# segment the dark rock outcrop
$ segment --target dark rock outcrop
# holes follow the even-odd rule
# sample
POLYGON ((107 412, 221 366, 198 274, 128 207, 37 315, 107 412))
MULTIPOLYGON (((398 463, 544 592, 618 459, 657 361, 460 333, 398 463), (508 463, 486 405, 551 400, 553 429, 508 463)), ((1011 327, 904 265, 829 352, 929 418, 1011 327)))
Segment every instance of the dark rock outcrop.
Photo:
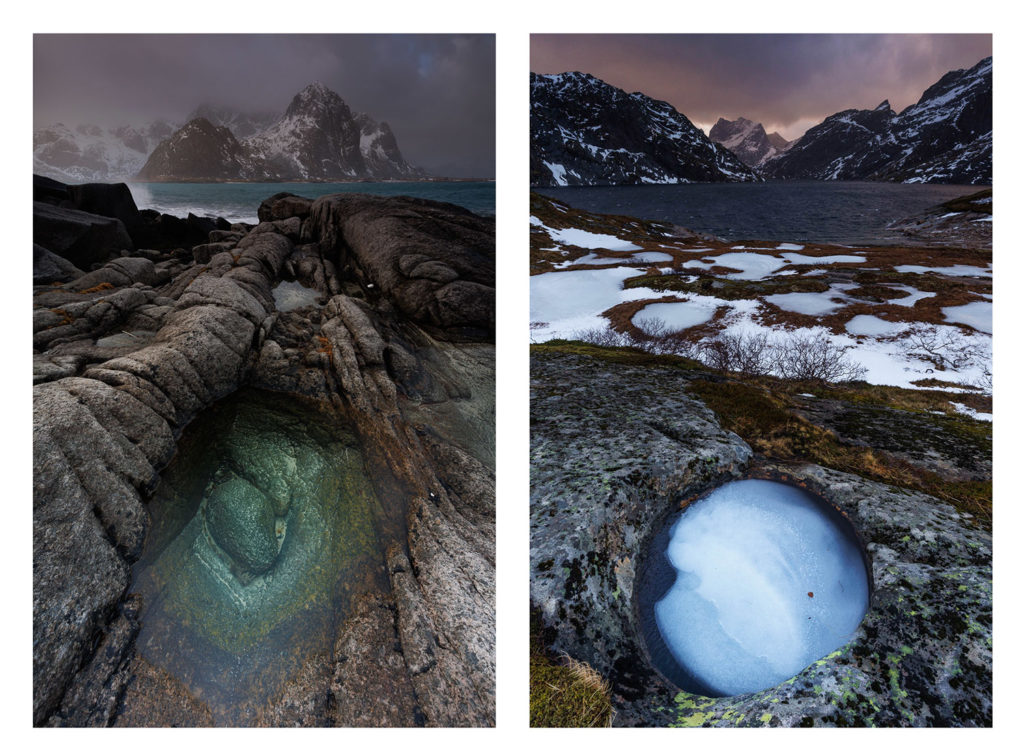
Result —
POLYGON ((33 244, 33 284, 40 284, 66 282, 77 278, 84 273, 68 260, 53 253, 38 244, 33 244))
MULTIPOLYGON (((249 231, 210 231, 206 263, 168 252, 120 259, 62 286, 36 290, 34 321, 34 722, 39 725, 208 725, 222 717, 166 670, 155 666, 135 648, 139 607, 125 592, 151 523, 145 502, 188 422, 218 400, 245 385, 302 395, 351 425, 361 441, 381 509, 377 535, 387 556, 384 587, 360 597, 336 634, 337 660, 314 657, 268 699, 254 703, 244 721, 254 724, 494 725, 493 290, 494 223, 448 205, 412 199, 338 195, 315 201, 288 200, 303 217, 278 218, 249 231), (287 273, 319 291, 325 304, 278 312, 272 290, 287 273), (447 268, 443 273, 400 268, 420 244, 424 262, 447 268), (336 697, 343 691, 361 704, 354 707, 336 697)), ((254 573, 266 560, 257 559, 245 568, 254 573)))
POLYGON ((66 188, 73 207, 80 210, 102 216, 117 218, 129 229, 138 221, 138 209, 127 185, 123 183, 115 184, 91 183, 90 184, 70 185, 66 188))
POLYGON ((134 245, 123 223, 117 219, 41 202, 33 202, 33 228, 34 242, 80 268, 85 269, 119 255, 124 250, 134 250, 134 245))

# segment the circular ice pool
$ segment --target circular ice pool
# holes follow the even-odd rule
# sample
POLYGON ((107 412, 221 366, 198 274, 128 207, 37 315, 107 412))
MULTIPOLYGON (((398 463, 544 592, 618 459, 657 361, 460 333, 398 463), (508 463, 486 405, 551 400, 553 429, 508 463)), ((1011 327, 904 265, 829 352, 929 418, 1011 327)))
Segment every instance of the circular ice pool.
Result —
POLYGON ((863 551, 849 522, 825 502, 796 486, 761 480, 743 480, 723 485, 670 519, 653 539, 640 579, 637 596, 641 627, 654 665, 680 687, 692 693, 715 696, 734 695, 762 690, 789 678, 850 640, 868 608, 869 584, 863 551))

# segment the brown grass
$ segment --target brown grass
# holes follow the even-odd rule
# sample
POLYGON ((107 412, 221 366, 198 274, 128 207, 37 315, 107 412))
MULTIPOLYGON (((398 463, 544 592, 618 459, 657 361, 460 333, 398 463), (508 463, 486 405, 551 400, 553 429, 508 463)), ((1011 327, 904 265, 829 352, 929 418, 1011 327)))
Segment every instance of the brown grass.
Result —
MULTIPOLYGON (((892 485, 914 489, 933 496, 977 517, 981 523, 991 526, 992 492, 991 481, 950 481, 883 451, 841 443, 835 434, 808 421, 793 412, 787 392, 772 388, 772 379, 762 381, 726 382, 692 381, 686 388, 716 413, 723 427, 736 433, 758 453, 767 458, 789 462, 810 462, 892 485)), ((853 394, 859 389, 843 389, 818 387, 814 390, 821 396, 832 394, 847 401, 854 401, 853 394)), ((907 400, 913 392, 904 390, 902 405, 909 410, 913 402, 907 400)), ((868 397, 861 395, 861 401, 867 403, 868 397)), ((932 406, 921 399, 923 406, 932 406)), ((789 390, 802 388, 798 385, 789 390)))
POLYGON ((114 285, 108 282, 104 282, 92 287, 78 291, 79 294, 88 294, 111 290, 115 288, 114 285))

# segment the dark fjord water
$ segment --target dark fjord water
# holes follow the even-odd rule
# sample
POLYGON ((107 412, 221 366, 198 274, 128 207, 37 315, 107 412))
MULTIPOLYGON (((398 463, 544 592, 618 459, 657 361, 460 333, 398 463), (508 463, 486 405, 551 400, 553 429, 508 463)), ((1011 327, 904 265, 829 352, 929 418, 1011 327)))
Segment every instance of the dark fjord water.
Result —
POLYGON ((536 190, 579 209, 671 222, 701 232, 709 233, 731 240, 770 240, 800 242, 830 242, 842 244, 883 244, 904 240, 901 236, 885 229, 886 225, 951 199, 978 191, 987 187, 954 185, 899 184, 876 182, 787 181, 783 182, 546 188, 536 190))
POLYGON ((133 183, 128 185, 139 209, 153 209, 183 218, 190 213, 202 216, 210 215, 222 217, 232 222, 257 223, 257 207, 265 199, 279 192, 287 192, 314 199, 323 195, 339 193, 365 193, 388 196, 409 196, 449 202, 466 208, 477 214, 491 216, 495 214, 495 182, 350 182, 346 183, 133 183))

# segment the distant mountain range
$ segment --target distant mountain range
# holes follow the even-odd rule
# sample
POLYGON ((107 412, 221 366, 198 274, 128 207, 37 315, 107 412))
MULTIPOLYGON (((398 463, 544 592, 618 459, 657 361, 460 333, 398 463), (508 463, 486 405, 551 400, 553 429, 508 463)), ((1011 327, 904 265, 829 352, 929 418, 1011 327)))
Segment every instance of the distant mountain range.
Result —
POLYGON ((82 125, 73 131, 62 125, 35 131, 34 172, 72 182, 136 179, 149 181, 242 180, 265 181, 370 179, 375 180, 421 178, 427 174, 405 161, 388 123, 376 121, 366 114, 353 113, 339 95, 318 82, 307 86, 293 98, 284 114, 259 113, 245 114, 204 104, 195 110, 183 126, 159 122, 142 129, 126 127, 114 130, 82 125))
POLYGON ((887 100, 872 110, 847 110, 830 116, 790 144, 776 133, 766 134, 762 125, 740 117, 734 121, 719 118, 708 138, 668 104, 639 93, 628 94, 588 74, 576 72, 553 75, 531 74, 531 183, 536 186, 660 183, 700 181, 747 181, 762 178, 992 184, 992 60, 990 56, 968 70, 952 70, 924 92, 918 102, 895 114, 887 100))
POLYGON ((752 170, 729 151, 717 145, 669 104, 638 93, 629 94, 588 74, 571 72, 554 75, 531 74, 531 184, 539 186, 664 183, 685 183, 703 181, 750 181, 758 179, 752 170))
POLYGON ((924 92, 918 102, 896 114, 886 100, 872 110, 848 110, 834 114, 806 132, 796 145, 763 166, 765 175, 773 178, 860 179, 916 182, 990 184, 992 179, 992 57, 987 57, 970 69, 951 71, 924 92))
POLYGON ((96 181, 123 180, 134 176, 144 164, 152 150, 177 129, 178 125, 162 121, 156 121, 144 126, 123 126, 116 128, 104 128, 90 124, 82 124, 72 128, 60 123, 35 131, 33 135, 34 151, 32 172, 72 184, 96 181))
POLYGON ((709 133, 708 138, 729 150, 748 166, 757 167, 785 151, 792 143, 776 132, 767 135, 762 124, 741 117, 733 122, 720 117, 709 133))

